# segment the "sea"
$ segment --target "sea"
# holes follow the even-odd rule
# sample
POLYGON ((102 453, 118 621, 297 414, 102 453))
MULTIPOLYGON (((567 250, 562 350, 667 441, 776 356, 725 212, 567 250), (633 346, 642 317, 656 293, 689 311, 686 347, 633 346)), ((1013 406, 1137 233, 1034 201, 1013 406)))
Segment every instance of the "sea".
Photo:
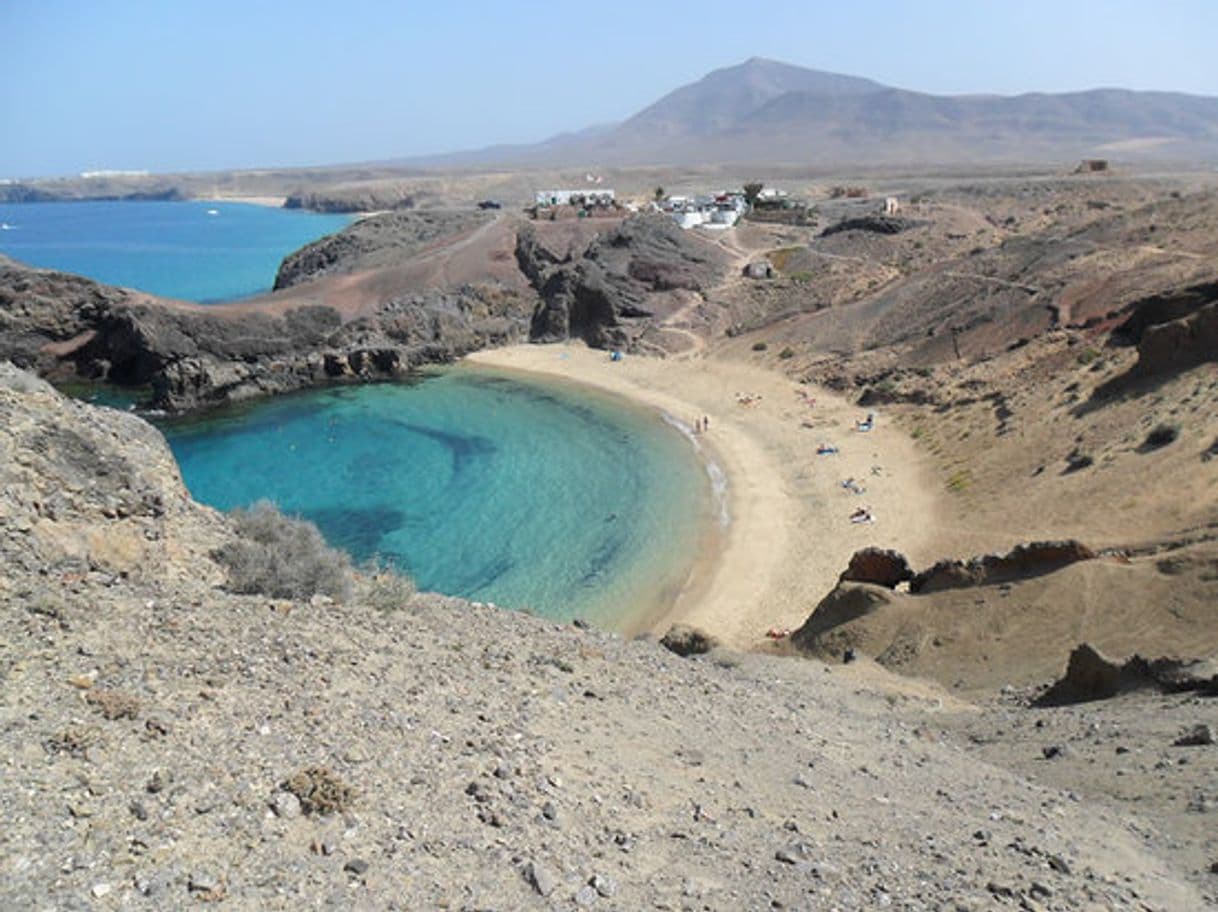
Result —
MULTIPOLYGON (((711 478, 687 436, 666 416, 589 389, 483 367, 461 366, 430 371, 413 382, 331 387, 232 406, 203 416, 158 419, 194 498, 226 511, 265 499, 316 523, 328 542, 349 552, 357 563, 372 562, 411 575, 420 588, 566 620, 577 616, 606 627, 629 629, 670 605, 717 528, 711 478)), ((0 205, 0 251, 18 259, 172 297, 209 303, 267 291, 284 254, 348 223, 346 219, 232 203, 100 202, 0 205)), ((123 399, 103 392, 98 401, 123 406, 123 399)))
POLYGON ((164 202, 124 201, 0 204, 0 254, 36 266, 80 274, 108 284, 135 288, 162 296, 204 303, 215 303, 249 296, 270 288, 284 256, 320 237, 340 230, 350 223, 350 216, 311 213, 250 204, 216 201, 164 202))

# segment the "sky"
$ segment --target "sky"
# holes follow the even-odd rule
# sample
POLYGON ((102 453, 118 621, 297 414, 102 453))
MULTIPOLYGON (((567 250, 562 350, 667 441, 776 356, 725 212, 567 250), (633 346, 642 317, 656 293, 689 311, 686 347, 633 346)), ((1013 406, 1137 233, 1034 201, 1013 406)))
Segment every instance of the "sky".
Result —
POLYGON ((375 161, 541 139, 560 132, 624 119, 674 88, 753 56, 870 78, 894 86, 939 94, 1065 91, 1114 86, 1218 95, 1218 0, 1017 0, 834 0, 616 0, 612 3, 466 0, 292 0, 285 2, 214 0, 0 0, 0 180, 106 169, 190 171, 375 161))

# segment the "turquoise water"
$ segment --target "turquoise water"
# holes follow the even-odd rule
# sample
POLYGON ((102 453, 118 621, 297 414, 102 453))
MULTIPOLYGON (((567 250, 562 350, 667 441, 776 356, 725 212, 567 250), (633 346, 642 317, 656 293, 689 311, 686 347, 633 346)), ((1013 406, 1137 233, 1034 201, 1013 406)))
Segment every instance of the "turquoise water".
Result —
POLYGON ((31 265, 83 275, 105 283, 129 287, 169 297, 210 303, 247 296, 270 289, 282 258, 310 241, 345 228, 350 218, 245 204, 221 202, 119 202, 92 202, 0 204, 0 253, 31 265))
POLYGON ((194 497, 224 510, 266 498, 317 523, 328 541, 362 560, 377 556, 410 573, 422 589, 534 611, 558 619, 581 616, 610 626, 669 599, 682 583, 708 523, 709 498, 706 477, 688 442, 655 414, 600 397, 480 369, 457 368, 413 384, 340 387, 274 399, 199 420, 172 422, 164 428, 194 497))

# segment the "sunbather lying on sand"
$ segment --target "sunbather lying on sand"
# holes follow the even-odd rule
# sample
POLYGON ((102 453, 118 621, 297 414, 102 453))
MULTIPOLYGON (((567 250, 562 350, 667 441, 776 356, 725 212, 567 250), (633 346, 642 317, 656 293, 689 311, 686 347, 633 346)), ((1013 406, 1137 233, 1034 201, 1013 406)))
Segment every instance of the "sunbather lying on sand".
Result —
POLYGON ((816 451, 818 455, 824 455, 837 454, 839 451, 836 446, 823 443, 818 446, 816 451))
POLYGON ((870 523, 874 522, 874 516, 869 507, 858 507, 851 515, 849 520, 853 523, 870 523))

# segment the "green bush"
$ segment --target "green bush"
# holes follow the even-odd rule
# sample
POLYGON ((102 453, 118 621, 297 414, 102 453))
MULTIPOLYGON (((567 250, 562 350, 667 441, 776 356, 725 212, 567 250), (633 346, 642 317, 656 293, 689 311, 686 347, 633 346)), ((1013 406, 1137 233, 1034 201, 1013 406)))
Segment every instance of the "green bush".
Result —
POLYGON ((228 589, 235 593, 264 595, 277 598, 303 599, 319 593, 342 601, 349 596, 352 583, 351 562, 346 554, 327 545, 315 525, 301 518, 285 516, 271 501, 259 501, 247 510, 237 509, 230 515, 236 536, 213 555, 228 571, 228 589))
POLYGON ((795 351, 790 347, 784 347, 779 353, 778 357, 785 360, 794 357, 795 351))
POLYGON ((752 346, 752 351, 758 352, 765 351, 768 347, 768 343, 763 341, 759 342, 755 342, 752 346))

